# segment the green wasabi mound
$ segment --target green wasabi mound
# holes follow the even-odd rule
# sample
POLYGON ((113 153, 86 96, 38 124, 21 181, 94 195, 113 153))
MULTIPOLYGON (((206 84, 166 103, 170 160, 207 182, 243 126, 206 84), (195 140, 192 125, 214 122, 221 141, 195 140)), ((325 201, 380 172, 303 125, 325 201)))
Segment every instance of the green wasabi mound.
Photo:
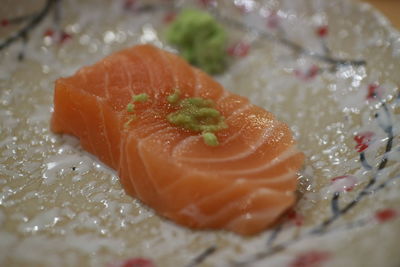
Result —
POLYGON ((226 67, 226 60, 227 56, 226 51, 227 35, 223 27, 209 14, 203 11, 192 9, 187 9, 182 11, 166 31, 166 38, 169 43, 175 46, 179 49, 181 54, 187 61, 196 66, 211 74, 217 74, 223 72, 226 67))

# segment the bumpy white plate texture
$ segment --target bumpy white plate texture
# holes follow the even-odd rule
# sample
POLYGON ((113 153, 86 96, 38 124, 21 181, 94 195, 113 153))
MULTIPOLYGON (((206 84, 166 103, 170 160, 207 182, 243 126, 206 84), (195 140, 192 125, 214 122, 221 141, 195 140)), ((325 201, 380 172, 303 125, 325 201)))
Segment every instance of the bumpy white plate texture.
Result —
POLYGON ((345 0, 324 0, 147 1, 122 0, 108 1, 48 0, 26 1, 4 1, 0 14, 0 266, 120 266, 127 261, 159 266, 390 266, 399 266, 400 228, 400 157, 399 132, 400 36, 388 23, 386 19, 368 5, 345 0), (265 107, 290 125, 307 159, 300 178, 299 201, 277 227, 251 238, 245 238, 221 231, 192 231, 160 218, 149 209, 125 194, 115 173, 81 149, 77 140, 68 136, 55 135, 49 129, 55 78, 72 74, 82 66, 94 63, 114 51, 139 43, 150 43, 174 51, 164 41, 165 28, 184 5, 205 9, 214 13, 229 32, 229 69, 217 78, 227 89, 248 97, 256 104, 265 107))

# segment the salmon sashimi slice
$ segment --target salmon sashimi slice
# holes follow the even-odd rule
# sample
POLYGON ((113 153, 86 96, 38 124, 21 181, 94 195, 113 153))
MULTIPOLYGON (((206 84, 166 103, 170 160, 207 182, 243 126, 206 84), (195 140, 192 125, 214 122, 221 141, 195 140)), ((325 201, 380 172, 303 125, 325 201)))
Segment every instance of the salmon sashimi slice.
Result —
POLYGON ((295 142, 287 125, 279 121, 269 112, 250 103, 247 99, 224 90, 221 85, 199 69, 192 67, 178 56, 149 45, 139 45, 116 53, 91 66, 83 68, 71 77, 61 78, 56 81, 53 113, 51 127, 54 132, 70 134, 79 138, 83 148, 96 156, 103 162, 118 171, 121 182, 127 193, 139 199, 163 216, 185 226, 198 229, 224 229, 245 235, 255 234, 267 228, 295 202, 298 173, 305 156, 297 150, 295 142), (201 133, 185 129, 170 122, 166 117, 178 109, 166 99, 179 89, 181 99, 196 97, 213 101, 214 107, 224 117, 226 126, 215 132, 219 144, 215 146, 206 144, 201 133), (134 105, 134 118, 127 109, 134 95, 146 94, 148 100, 134 105))

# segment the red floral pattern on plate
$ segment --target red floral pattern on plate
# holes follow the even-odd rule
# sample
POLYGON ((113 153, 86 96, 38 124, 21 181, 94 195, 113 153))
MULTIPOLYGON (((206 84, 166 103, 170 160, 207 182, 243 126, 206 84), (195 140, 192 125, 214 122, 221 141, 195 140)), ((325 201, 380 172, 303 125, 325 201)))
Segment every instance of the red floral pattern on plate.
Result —
POLYGON ((53 29, 49 28, 43 34, 44 37, 50 37, 54 39, 58 44, 62 44, 71 39, 72 37, 73 36, 69 34, 64 31, 59 32, 55 32, 53 29))
POLYGON ((386 222, 391 220, 397 217, 398 216, 398 212, 397 211, 393 209, 387 208, 388 209, 383 209, 376 212, 375 214, 375 218, 376 218, 378 222, 386 222))
POLYGON ((372 83, 368 85, 368 92, 366 96, 366 99, 370 101, 373 100, 377 99, 382 97, 382 88, 376 83, 372 83))
POLYGON ((243 42, 239 42, 234 44, 228 48, 228 54, 231 56, 240 57, 244 57, 248 55, 250 49, 250 45, 247 43, 243 42))
POLYGON ((349 175, 345 175, 341 176, 338 176, 331 179, 331 187, 333 187, 333 192, 348 192, 352 191, 357 184, 357 180, 356 177, 349 175))
POLYGON ((296 226, 299 227, 303 225, 304 221, 304 216, 295 211, 296 210, 290 209, 287 214, 287 218, 296 226))
POLYGON ((325 38, 328 34, 329 33, 328 28, 328 26, 327 25, 323 25, 318 27, 317 27, 316 31, 316 35, 321 38, 325 38))
POLYGON ((304 81, 308 81, 312 80, 319 74, 320 70, 320 69, 317 65, 313 65, 306 70, 307 71, 295 70, 294 72, 295 76, 304 81))
POLYGON ((165 14, 163 20, 164 23, 169 23, 173 22, 176 18, 177 14, 174 12, 169 12, 165 14))
POLYGON ((269 29, 277 29, 279 27, 280 23, 280 19, 276 11, 271 11, 269 15, 268 15, 266 20, 266 24, 269 29))
POLYGON ((144 258, 140 258, 134 258, 128 259, 120 263, 114 264, 109 265, 109 267, 156 267, 156 266, 151 260, 144 258))
POLYGON ((8 19, 3 19, 0 21, 0 25, 3 27, 5 27, 9 25, 10 23, 8 19))
POLYGON ((358 134, 354 136, 354 140, 357 144, 355 148, 357 151, 358 152, 360 153, 364 151, 368 148, 372 141, 375 134, 374 133, 370 131, 366 131, 358 134))
POLYGON ((321 267, 324 262, 328 261, 331 256, 332 255, 328 252, 322 251, 309 251, 297 255, 293 261, 289 264, 289 267, 321 267))

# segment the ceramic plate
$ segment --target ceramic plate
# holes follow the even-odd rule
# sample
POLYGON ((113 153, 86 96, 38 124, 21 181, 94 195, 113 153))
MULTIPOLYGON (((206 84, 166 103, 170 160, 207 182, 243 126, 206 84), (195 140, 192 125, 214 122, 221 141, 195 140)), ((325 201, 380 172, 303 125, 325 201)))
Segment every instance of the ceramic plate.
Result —
POLYGON ((4 1, 0 14, 0 266, 290 266, 399 266, 400 226, 400 157, 399 132, 400 36, 380 14, 367 5, 344 0, 318 0, 152 1, 118 0, 112 1, 45 0, 33 1, 4 1), (175 16, 185 6, 207 9, 215 15, 229 32, 229 70, 216 78, 229 90, 248 97, 256 104, 273 112, 280 119, 288 123, 307 159, 299 179, 299 201, 274 227, 254 237, 246 238, 222 231, 192 231, 161 218, 148 208, 125 194, 115 173, 81 149, 78 141, 72 137, 56 135, 49 130, 54 83, 57 77, 71 75, 82 66, 92 64, 114 51, 139 43, 150 43, 174 51, 164 41, 164 32, 175 16))

